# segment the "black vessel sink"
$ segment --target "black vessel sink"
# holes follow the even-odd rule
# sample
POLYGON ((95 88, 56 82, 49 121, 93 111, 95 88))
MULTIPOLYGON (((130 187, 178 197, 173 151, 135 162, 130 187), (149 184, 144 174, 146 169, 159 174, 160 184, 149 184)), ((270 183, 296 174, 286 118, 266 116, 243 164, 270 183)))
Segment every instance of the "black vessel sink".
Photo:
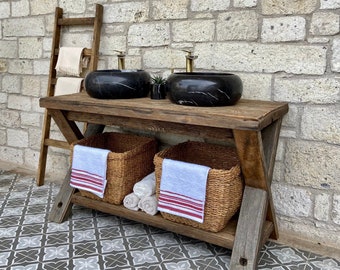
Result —
POLYGON ((198 106, 221 106, 234 105, 241 97, 243 88, 241 79, 236 74, 222 73, 196 72, 189 73, 172 73, 167 80, 167 91, 168 91, 170 100, 175 103, 183 105, 198 106))
POLYGON ((150 76, 148 72, 141 70, 96 70, 88 74, 85 79, 85 88, 87 93, 92 97, 102 99, 122 99, 137 98, 146 97, 150 90, 150 76))

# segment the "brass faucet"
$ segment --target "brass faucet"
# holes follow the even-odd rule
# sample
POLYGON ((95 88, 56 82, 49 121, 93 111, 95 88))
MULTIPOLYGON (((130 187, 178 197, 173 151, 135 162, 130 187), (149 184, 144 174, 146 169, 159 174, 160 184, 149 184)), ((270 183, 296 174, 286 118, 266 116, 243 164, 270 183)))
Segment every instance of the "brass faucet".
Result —
POLYGON ((119 53, 117 56, 118 58, 118 69, 121 70, 125 69, 125 52, 116 50, 113 50, 119 53))
POLYGON ((194 60, 198 58, 198 56, 193 55, 193 52, 188 50, 184 50, 182 51, 189 53, 186 56, 186 72, 193 72, 194 60))

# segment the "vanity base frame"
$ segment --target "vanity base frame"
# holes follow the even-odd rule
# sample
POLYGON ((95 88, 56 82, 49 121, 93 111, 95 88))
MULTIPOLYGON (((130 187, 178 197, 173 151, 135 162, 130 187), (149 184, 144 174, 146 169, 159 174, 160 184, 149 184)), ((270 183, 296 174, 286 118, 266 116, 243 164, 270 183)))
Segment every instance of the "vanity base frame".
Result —
POLYGON ((245 187, 239 215, 233 218, 222 231, 215 233, 205 231, 185 225, 166 220, 159 214, 152 216, 148 215, 141 211, 132 211, 120 205, 114 205, 84 197, 69 185, 70 174, 69 170, 56 197, 55 202, 50 213, 49 220, 60 223, 67 219, 71 212, 73 203, 79 205, 132 220, 194 238, 227 248, 232 249, 230 269, 257 269, 258 255, 261 248, 268 238, 278 239, 278 231, 271 191, 271 184, 279 135, 283 116, 288 112, 288 104, 281 102, 246 100, 241 99, 236 105, 227 107, 190 107, 173 104, 168 100, 153 100, 149 98, 144 98, 125 100, 102 100, 90 98, 85 92, 72 95, 40 98, 40 106, 45 107, 54 120, 65 137, 69 144, 84 137, 103 132, 106 125, 145 131, 181 134, 199 137, 219 142, 227 142, 235 145, 240 161, 245 187), (77 126, 76 121, 90 123, 84 135, 77 126))

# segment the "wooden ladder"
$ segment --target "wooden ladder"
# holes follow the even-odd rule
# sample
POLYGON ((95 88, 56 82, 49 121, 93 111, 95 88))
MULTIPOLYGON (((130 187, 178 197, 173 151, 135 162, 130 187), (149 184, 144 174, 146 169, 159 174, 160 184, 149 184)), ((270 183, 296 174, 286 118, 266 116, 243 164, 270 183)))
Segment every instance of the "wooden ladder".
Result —
MULTIPOLYGON (((58 59, 61 37, 63 28, 75 26, 93 26, 93 31, 92 48, 85 48, 83 54, 86 57, 90 58, 87 70, 92 71, 97 69, 99 50, 100 38, 103 16, 103 5, 96 4, 95 17, 63 18, 63 8, 56 7, 55 14, 54 28, 51 55, 49 74, 48 83, 47 96, 54 96, 56 82, 57 80, 57 74, 55 68, 58 59)), ((40 152, 40 153, 36 183, 39 186, 44 184, 48 149, 49 146, 67 149, 71 149, 69 145, 66 141, 62 141, 50 138, 51 121, 51 117, 45 109, 40 152)))

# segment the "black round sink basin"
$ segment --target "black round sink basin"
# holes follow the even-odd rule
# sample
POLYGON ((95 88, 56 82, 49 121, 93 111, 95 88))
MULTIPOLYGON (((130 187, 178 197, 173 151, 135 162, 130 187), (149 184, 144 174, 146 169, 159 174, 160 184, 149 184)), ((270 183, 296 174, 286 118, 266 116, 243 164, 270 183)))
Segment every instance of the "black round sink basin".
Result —
POLYGON ((146 97, 150 90, 150 77, 149 73, 143 70, 98 70, 90 72, 86 77, 85 80, 85 87, 86 91, 91 97, 101 99, 122 99, 137 98, 146 97))
POLYGON ((233 105, 241 98, 243 87, 241 79, 236 74, 222 73, 198 72, 193 72, 189 73, 172 73, 167 80, 167 90, 171 101, 177 104, 193 106, 222 106, 233 105))

